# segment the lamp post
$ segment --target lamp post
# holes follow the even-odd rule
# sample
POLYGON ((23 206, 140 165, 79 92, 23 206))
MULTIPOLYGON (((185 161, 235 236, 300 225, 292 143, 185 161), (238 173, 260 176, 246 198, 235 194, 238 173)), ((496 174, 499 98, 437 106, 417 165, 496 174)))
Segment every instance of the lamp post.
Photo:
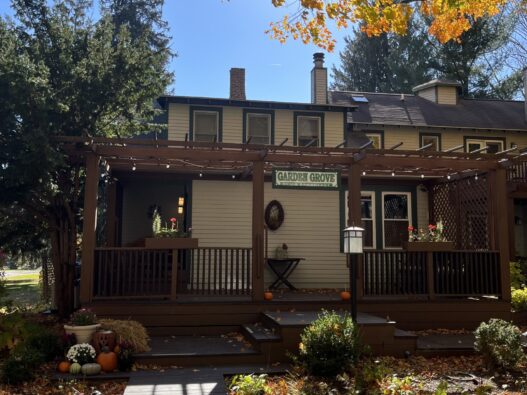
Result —
POLYGON ((344 229, 344 251, 347 255, 350 272, 351 304, 351 314, 353 322, 357 323, 357 289, 356 285, 357 265, 358 264, 357 259, 359 255, 363 253, 363 235, 364 229, 360 227, 351 226, 344 229))

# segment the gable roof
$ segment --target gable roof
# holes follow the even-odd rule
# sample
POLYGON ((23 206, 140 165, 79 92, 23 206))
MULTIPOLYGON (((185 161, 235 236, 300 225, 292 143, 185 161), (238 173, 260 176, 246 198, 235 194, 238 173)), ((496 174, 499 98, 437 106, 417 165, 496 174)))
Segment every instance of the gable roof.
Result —
POLYGON ((348 115, 348 122, 383 125, 397 125, 484 129, 513 130, 527 130, 527 123, 525 117, 524 101, 485 100, 479 99, 466 99, 460 98, 457 105, 444 105, 435 103, 421 97, 404 93, 404 101, 401 94, 397 94, 339 91, 328 91, 328 97, 331 104, 341 105, 352 104, 358 105, 358 109, 348 115), (358 101, 353 99, 354 96, 362 96, 368 101, 362 100, 358 101))

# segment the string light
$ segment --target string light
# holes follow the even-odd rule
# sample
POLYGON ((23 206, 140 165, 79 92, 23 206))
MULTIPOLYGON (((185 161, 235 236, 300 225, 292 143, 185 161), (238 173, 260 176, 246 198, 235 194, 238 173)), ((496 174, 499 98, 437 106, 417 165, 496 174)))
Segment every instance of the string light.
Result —
POLYGON ((237 178, 236 177, 233 173, 232 178, 233 179, 237 178))
POLYGON ((478 175, 476 173, 475 178, 475 180, 478 180, 478 175))
POLYGON ((109 172, 110 168, 110 164, 108 163, 106 163, 106 171, 109 172))
POLYGON ((366 171, 363 171, 362 174, 362 176, 366 176, 366 171))
POLYGON ((395 176, 395 172, 393 171, 392 170, 391 176, 394 177, 395 176))
POLYGON ((168 169, 170 168, 170 164, 167 163, 166 166, 167 170, 168 169))
POLYGON ((451 176, 449 175, 447 175, 447 179, 450 180, 451 178, 451 176))
POLYGON ((421 179, 424 179, 424 174, 421 174, 421 179))
POLYGON ((132 171, 136 171, 136 164, 134 163, 133 162, 132 171))
POLYGON ((201 171, 199 174, 200 179, 201 178, 203 177, 203 173, 201 171))

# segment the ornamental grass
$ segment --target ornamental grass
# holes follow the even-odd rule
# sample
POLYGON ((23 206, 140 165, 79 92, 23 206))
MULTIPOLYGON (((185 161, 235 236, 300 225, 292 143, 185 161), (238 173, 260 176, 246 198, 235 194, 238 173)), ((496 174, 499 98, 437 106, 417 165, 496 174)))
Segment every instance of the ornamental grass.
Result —
POLYGON ((112 330, 116 335, 118 343, 126 342, 131 345, 135 352, 140 353, 149 351, 150 347, 148 345, 149 337, 144 326, 138 322, 133 320, 100 319, 99 322, 104 330, 112 330))

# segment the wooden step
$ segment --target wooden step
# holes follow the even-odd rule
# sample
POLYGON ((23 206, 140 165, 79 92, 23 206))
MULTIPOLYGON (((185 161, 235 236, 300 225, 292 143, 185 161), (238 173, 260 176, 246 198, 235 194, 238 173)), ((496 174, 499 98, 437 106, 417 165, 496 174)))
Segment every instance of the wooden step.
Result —
POLYGON ((261 323, 256 323, 252 324, 248 324, 242 325, 242 333, 245 335, 247 339, 258 343, 265 342, 277 342, 281 341, 281 337, 276 329, 277 328, 270 328, 266 326, 261 323))

